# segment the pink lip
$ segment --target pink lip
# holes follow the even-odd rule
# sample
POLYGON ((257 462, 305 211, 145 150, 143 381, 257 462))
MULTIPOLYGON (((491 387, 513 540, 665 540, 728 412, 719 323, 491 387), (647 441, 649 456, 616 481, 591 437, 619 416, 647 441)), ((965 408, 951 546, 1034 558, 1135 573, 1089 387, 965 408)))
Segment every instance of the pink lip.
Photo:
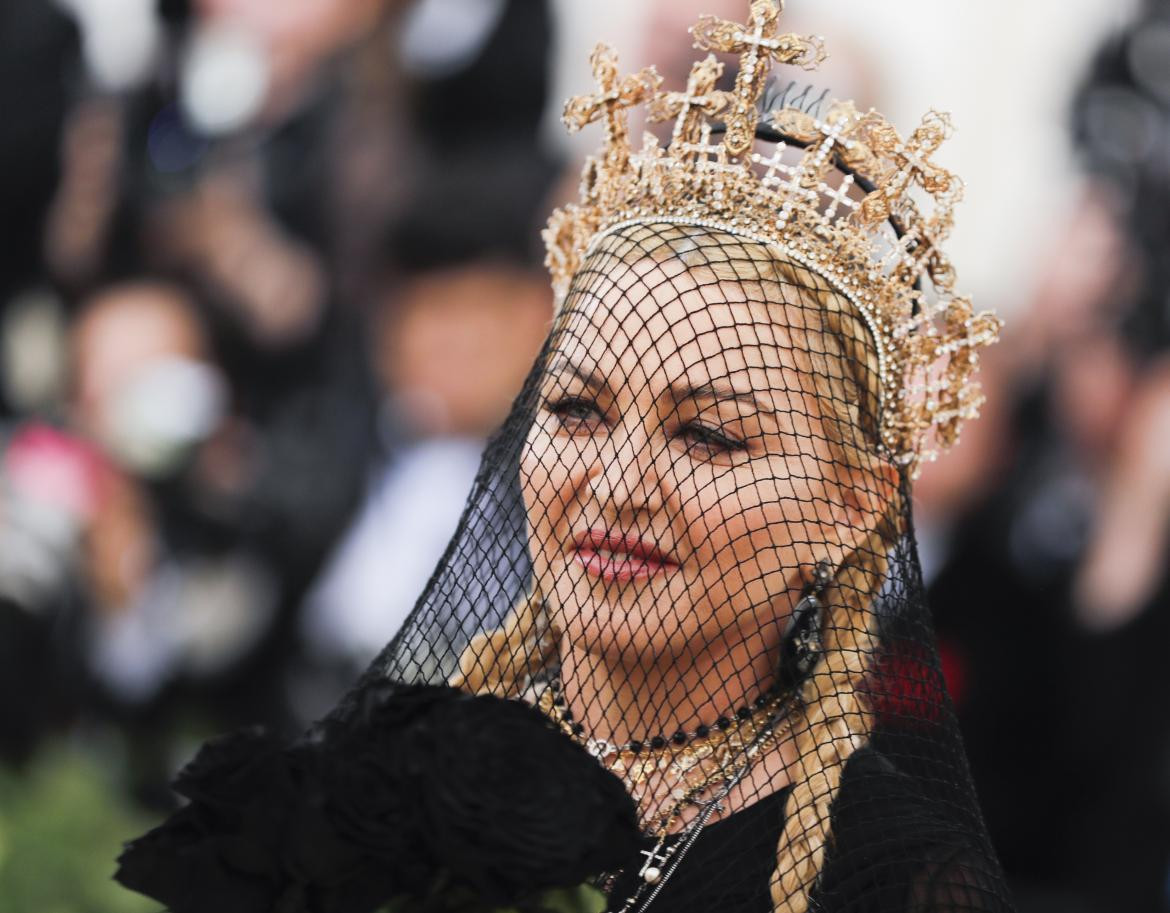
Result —
POLYGON ((575 550, 574 559, 581 564, 588 573, 609 582, 622 582, 646 578, 678 568, 678 564, 654 545, 637 537, 603 530, 590 530, 574 538, 575 550))

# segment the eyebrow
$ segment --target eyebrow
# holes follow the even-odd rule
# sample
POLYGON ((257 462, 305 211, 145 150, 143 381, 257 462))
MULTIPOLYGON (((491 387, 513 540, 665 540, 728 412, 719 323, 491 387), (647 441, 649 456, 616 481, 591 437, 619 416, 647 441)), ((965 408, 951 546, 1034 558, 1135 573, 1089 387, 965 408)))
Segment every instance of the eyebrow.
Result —
MULTIPOLYGON (((767 413, 776 413, 776 408, 767 405, 752 391, 738 390, 729 383, 721 380, 712 380, 696 384, 672 385, 669 391, 670 398, 677 404, 688 399, 708 399, 716 401, 741 402, 754 407, 757 411, 767 413)), ((608 380, 591 371, 558 353, 548 365, 549 374, 567 373, 579 379, 588 387, 597 391, 604 391, 613 396, 608 380)))
POLYGON ((588 387, 596 391, 604 391, 613 396, 607 380, 595 373, 569 359, 563 355, 557 353, 548 366, 549 375, 567 373, 579 379, 588 387))
POLYGON ((737 389, 727 382, 716 380, 697 384, 671 387, 671 395, 676 404, 686 399, 709 399, 717 401, 728 401, 741 402, 753 406, 757 411, 771 413, 775 412, 775 409, 764 404, 754 392, 737 389))

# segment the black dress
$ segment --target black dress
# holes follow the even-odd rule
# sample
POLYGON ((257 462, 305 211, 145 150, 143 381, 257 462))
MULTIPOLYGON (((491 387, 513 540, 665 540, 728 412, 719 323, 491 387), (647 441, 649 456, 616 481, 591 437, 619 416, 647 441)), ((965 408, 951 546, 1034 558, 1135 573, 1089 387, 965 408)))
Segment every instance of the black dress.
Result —
MULTIPOLYGON (((936 803, 925 802, 909 776, 900 773, 882 753, 866 748, 853 754, 846 766, 832 815, 832 843, 827 852, 825 866, 809 905, 813 913, 931 913, 1010 910, 995 888, 995 862, 973 843, 967 829, 942 819, 936 803)), ((662 913, 768 913, 773 910, 769 889, 791 788, 785 788, 722 820, 706 826, 649 907, 662 913)), ((610 894, 610 910, 619 910, 638 887, 640 864, 631 864, 615 882, 610 894)))

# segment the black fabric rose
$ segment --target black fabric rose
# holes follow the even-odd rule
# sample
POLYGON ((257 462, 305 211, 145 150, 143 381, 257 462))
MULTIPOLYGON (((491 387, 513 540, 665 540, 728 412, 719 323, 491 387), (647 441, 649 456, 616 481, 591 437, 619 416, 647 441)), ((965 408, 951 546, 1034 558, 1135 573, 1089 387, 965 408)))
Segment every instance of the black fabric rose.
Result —
POLYGON ((122 856, 117 877, 123 884, 163 901, 177 913, 212 907, 230 913, 245 913, 272 904, 279 877, 279 861, 265 833, 247 833, 259 820, 264 831, 280 830, 286 809, 267 801, 276 794, 272 784, 282 779, 282 744, 269 734, 252 730, 208 742, 176 780, 174 789, 192 801, 165 823, 130 845, 122 856))
POLYGON ((442 859, 455 878, 471 887, 477 895, 503 907, 534 891, 576 885, 606 869, 618 868, 636 854, 638 839, 635 809, 621 782, 533 708, 515 701, 460 695, 414 723, 402 745, 402 764, 422 803, 424 832, 434 855, 442 859))
POLYGON ((428 910, 446 910, 445 897, 467 911, 526 904, 546 889, 579 885, 590 876, 623 864, 636 849, 637 833, 634 806, 620 783, 534 709, 514 701, 467 695, 449 688, 374 683, 363 688, 346 717, 326 721, 292 746, 257 729, 209 742, 176 780, 175 789, 191 801, 164 824, 126 847, 117 876, 123 884, 165 903, 173 913, 369 913, 393 899, 418 898, 428 910))
POLYGON ((116 876, 123 884, 165 903, 173 913, 204 913, 209 910, 237 913, 273 910, 336 913, 376 907, 393 887, 376 859, 346 842, 333 828, 326 812, 326 789, 330 781, 324 755, 308 746, 285 746, 277 737, 258 731, 248 731, 209 742, 175 781, 175 790, 191 801, 163 825, 126 847, 116 876))

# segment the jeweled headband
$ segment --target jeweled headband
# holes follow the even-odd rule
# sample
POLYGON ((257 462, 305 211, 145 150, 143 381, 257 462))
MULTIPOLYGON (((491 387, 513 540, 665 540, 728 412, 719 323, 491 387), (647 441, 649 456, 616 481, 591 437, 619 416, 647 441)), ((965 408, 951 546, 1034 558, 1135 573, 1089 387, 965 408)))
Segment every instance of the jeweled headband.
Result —
POLYGON ((823 119, 796 106, 760 110, 770 74, 776 62, 813 69, 826 58, 821 39, 780 33, 778 0, 753 0, 747 25, 703 16, 692 30, 696 48, 741 56, 733 91, 716 90, 723 66, 712 54, 694 64, 684 92, 665 92, 653 67, 621 78, 613 50, 599 44, 591 58, 600 93, 568 101, 563 120, 572 131, 600 119, 606 129, 603 149, 585 165, 580 200, 554 212, 544 232, 547 260, 559 306, 584 258, 601 239, 631 224, 676 223, 704 226, 758 242, 814 272, 854 304, 873 337, 880 373, 882 446, 890 457, 913 470, 957 441, 962 422, 977 415, 983 398, 974 376, 980 348, 997 340, 1001 321, 989 312, 974 313, 969 299, 954 293, 955 274, 941 247, 953 225, 953 207, 963 194, 961 180, 929 159, 951 131, 948 117, 931 111, 909 137, 903 138, 877 111, 858 112, 851 102, 833 102, 823 119), (645 104, 649 121, 675 120, 672 137, 666 149, 649 133, 637 152, 629 141, 628 109, 645 104))

